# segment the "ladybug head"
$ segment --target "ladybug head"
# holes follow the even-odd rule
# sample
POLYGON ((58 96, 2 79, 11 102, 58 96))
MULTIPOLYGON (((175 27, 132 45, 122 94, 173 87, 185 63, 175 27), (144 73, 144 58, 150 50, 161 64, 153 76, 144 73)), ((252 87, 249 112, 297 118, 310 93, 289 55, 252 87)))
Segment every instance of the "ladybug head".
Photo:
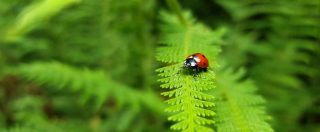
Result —
POLYGON ((187 58, 184 62, 184 67, 190 68, 194 68, 197 67, 197 63, 195 59, 192 57, 191 58, 187 58))

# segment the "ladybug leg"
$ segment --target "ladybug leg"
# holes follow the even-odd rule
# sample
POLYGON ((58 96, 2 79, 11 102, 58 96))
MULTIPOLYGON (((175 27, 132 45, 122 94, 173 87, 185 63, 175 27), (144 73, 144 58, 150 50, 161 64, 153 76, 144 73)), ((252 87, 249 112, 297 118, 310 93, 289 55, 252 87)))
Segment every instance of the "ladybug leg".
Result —
POLYGON ((198 68, 194 68, 193 71, 193 77, 196 77, 201 75, 199 74, 200 70, 199 68, 198 68))
POLYGON ((193 71, 193 77, 196 77, 197 75, 197 68, 194 68, 193 71))
POLYGON ((206 68, 204 68, 203 71, 206 72, 209 70, 206 68))

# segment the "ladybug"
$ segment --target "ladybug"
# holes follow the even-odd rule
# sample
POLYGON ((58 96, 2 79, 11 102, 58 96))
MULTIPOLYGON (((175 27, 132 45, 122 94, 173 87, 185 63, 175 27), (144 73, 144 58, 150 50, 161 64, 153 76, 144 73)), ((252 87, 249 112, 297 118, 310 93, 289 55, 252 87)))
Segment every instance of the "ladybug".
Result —
POLYGON ((195 53, 191 55, 190 55, 185 59, 183 67, 186 68, 192 69, 194 73, 194 77, 198 72, 204 71, 207 71, 207 69, 209 65, 208 60, 205 56, 204 54, 200 53, 195 53))

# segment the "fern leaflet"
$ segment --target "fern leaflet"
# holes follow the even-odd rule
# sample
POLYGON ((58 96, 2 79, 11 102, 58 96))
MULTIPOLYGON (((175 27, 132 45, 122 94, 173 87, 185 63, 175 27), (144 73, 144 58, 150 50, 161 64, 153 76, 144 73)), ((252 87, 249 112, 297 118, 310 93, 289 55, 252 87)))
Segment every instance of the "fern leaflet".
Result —
POLYGON ((203 132, 208 131, 214 131, 206 125, 214 124, 214 120, 206 118, 206 117, 215 115, 215 112, 206 108, 213 107, 214 103, 212 102, 213 96, 205 93, 205 91, 215 88, 214 82, 214 73, 210 68, 208 72, 201 73, 198 77, 195 78, 190 74, 181 69, 183 59, 190 54, 198 52, 204 53, 209 60, 211 68, 216 66, 215 58, 221 47, 212 44, 220 41, 220 38, 213 36, 221 36, 221 31, 215 32, 200 24, 195 22, 189 13, 183 14, 186 24, 183 24, 176 16, 163 12, 162 11, 161 16, 164 23, 161 28, 163 34, 160 43, 167 45, 166 46, 158 48, 156 59, 165 63, 169 63, 173 64, 156 70, 162 78, 158 80, 163 83, 161 87, 170 90, 161 94, 170 98, 170 99, 166 101, 170 106, 164 110, 175 114, 169 117, 168 120, 178 122, 171 126, 171 129, 175 130, 190 131, 188 132, 197 131, 203 132))
POLYGON ((234 74, 231 70, 222 70, 217 73, 217 89, 211 93, 217 97, 217 105, 216 109, 217 115, 217 124, 216 124, 218 132, 254 132, 258 131, 267 132, 271 132, 273 131, 269 124, 264 121, 268 118, 265 112, 265 108, 261 105, 265 103, 265 101, 262 97, 254 94, 256 87, 251 80, 247 80, 239 82, 238 81, 243 75, 243 70, 234 74))
POLYGON ((23 11, 16 22, 8 31, 6 38, 8 40, 15 40, 25 33, 29 31, 33 28, 38 24, 56 14, 63 9, 73 4, 80 2, 79 0, 43 0, 43 1, 32 4, 23 11))
POLYGON ((19 75, 29 80, 34 81, 39 84, 50 86, 57 89, 68 88, 73 91, 81 91, 81 98, 79 98, 81 102, 86 103, 92 99, 95 101, 94 105, 96 109, 99 109, 104 102, 110 97, 115 98, 117 102, 120 106, 124 105, 128 105, 134 108, 139 109, 138 105, 141 104, 153 111, 159 113, 162 106, 159 106, 161 103, 157 96, 149 92, 145 92, 136 90, 128 86, 119 83, 114 81, 109 77, 102 71, 96 70, 82 69, 78 69, 58 62, 44 63, 39 62, 35 63, 22 65, 15 69, 15 72, 19 75))

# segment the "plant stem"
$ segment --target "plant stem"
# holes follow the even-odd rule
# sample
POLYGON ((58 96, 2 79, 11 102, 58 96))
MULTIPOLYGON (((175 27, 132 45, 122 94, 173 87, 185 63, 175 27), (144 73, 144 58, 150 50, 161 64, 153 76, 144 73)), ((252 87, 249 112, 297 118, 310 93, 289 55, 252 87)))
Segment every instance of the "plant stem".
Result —
POLYGON ((176 14, 178 18, 182 25, 183 24, 186 28, 188 25, 184 17, 183 16, 181 8, 177 0, 166 0, 166 2, 170 9, 175 13, 176 13, 176 14))

